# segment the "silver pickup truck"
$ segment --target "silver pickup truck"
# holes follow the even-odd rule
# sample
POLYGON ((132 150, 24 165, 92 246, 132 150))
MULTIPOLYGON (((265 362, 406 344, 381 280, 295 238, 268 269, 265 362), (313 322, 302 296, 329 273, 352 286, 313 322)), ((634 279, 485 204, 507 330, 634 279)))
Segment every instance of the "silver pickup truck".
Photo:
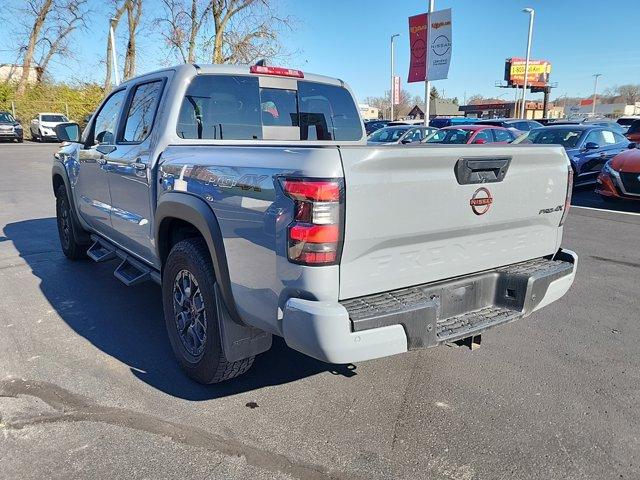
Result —
POLYGON ((220 382, 246 372, 257 355, 270 348, 273 335, 281 336, 291 348, 329 363, 357 362, 446 343, 475 342, 486 329, 521 318, 562 297, 573 283, 578 256, 560 246, 571 193, 571 169, 562 147, 537 145, 497 146, 420 145, 367 147, 363 125, 351 91, 341 80, 276 67, 183 65, 131 79, 108 94, 81 135, 77 123, 59 124, 56 135, 66 142, 55 156, 52 175, 61 245, 66 256, 73 260, 87 256, 97 262, 119 259, 114 275, 128 286, 149 280, 161 283, 166 328, 177 359, 189 376, 202 383, 220 382))

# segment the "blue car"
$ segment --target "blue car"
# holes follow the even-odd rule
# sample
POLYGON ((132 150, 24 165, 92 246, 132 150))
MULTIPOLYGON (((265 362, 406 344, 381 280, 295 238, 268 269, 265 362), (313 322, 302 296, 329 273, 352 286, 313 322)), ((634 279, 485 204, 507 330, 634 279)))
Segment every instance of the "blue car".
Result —
POLYGON ((514 143, 553 144, 558 144, 564 147, 569 158, 574 171, 574 186, 595 183, 598 175, 605 163, 619 153, 629 148, 631 142, 622 135, 611 129, 597 125, 585 124, 574 124, 572 125, 564 125, 548 126, 531 130, 528 134, 517 139, 514 143))

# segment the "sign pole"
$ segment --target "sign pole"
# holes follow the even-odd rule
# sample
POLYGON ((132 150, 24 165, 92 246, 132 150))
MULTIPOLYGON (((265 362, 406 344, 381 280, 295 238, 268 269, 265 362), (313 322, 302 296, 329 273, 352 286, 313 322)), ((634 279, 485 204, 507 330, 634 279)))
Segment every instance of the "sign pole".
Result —
POLYGON ((529 24, 527 46, 524 77, 522 97, 521 112, 520 118, 525 119, 525 105, 527 84, 529 67, 532 37, 533 21, 534 23, 535 10, 531 8, 526 8, 522 11, 529 14, 529 24))
POLYGON ((596 111, 597 94, 598 78, 603 75, 601 74, 594 74, 594 79, 595 77, 594 84, 594 90, 592 102, 592 117, 595 117, 596 111))
POLYGON ((390 57, 391 79, 390 102, 391 106, 390 115, 390 120, 393 121, 395 120, 394 115, 394 105, 396 100, 395 97, 395 89, 394 66, 394 39, 400 35, 398 34, 393 34, 391 37, 391 52, 390 57))
MULTIPOLYGON (((429 126, 430 106, 430 97, 431 83, 427 78, 425 81, 425 100, 424 123, 425 126, 429 126)), ((427 33, 429 30, 430 15, 434 10, 434 0, 428 0, 427 21, 427 33)), ((426 50, 425 54, 428 59, 428 53, 429 45, 425 45, 426 50)), ((431 40, 427 37, 427 43, 431 40)))

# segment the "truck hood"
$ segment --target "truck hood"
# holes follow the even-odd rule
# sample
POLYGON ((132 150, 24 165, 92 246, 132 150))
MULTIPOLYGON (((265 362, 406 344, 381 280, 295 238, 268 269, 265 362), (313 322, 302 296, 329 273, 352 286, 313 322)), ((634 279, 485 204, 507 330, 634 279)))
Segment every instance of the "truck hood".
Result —
POLYGON ((631 149, 617 155, 617 156, 613 158, 610 164, 613 169, 620 172, 633 173, 640 173, 640 149, 631 149))

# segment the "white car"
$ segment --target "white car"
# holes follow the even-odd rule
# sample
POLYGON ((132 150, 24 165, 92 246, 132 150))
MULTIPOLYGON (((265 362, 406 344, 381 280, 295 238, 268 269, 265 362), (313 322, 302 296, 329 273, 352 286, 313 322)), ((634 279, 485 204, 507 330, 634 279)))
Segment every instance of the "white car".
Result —
POLYGON ((31 139, 35 141, 58 140, 55 130, 56 126, 61 123, 69 122, 69 120, 65 115, 58 113, 40 113, 30 121, 30 127, 31 139))

